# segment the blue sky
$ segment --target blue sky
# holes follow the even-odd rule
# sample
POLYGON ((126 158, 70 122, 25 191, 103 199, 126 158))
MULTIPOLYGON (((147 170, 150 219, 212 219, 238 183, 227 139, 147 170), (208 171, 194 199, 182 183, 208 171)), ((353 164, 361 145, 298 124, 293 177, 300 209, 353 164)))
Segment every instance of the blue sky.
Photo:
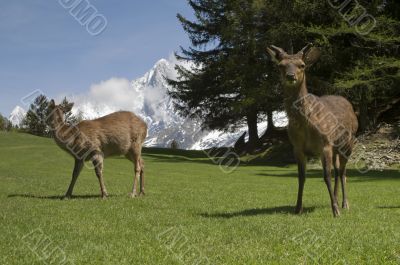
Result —
POLYGON ((16 105, 21 105, 20 100, 35 89, 40 89, 51 98, 61 94, 81 93, 87 91, 92 84, 115 77, 133 79, 142 75, 152 67, 156 61, 162 58, 167 58, 182 45, 187 47, 190 41, 175 17, 178 12, 188 17, 193 17, 186 0, 152 0, 148 1, 138 0, 89 0, 90 4, 94 6, 107 20, 107 26, 104 32, 97 36, 92 36, 87 32, 85 27, 80 25, 70 13, 60 5, 59 0, 12 0, 14 1, 0 1, 0 113, 7 116, 16 105))

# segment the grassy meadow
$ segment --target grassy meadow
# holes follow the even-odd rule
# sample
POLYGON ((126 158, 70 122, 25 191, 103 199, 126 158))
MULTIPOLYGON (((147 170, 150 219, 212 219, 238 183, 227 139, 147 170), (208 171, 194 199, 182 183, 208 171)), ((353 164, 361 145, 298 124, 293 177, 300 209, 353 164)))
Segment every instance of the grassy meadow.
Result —
POLYGON ((103 201, 100 197, 99 185, 93 170, 84 169, 75 187, 73 199, 67 201, 59 200, 68 188, 73 167, 73 160, 49 139, 14 133, 0 133, 0 264, 183 264, 373 264, 400 264, 400 169, 362 174, 350 169, 348 181, 350 212, 343 211, 340 218, 333 218, 330 206, 328 193, 320 170, 313 170, 308 173, 304 197, 305 214, 298 216, 293 214, 297 193, 296 166, 280 166, 243 164, 231 174, 225 174, 201 152, 175 151, 156 149, 146 149, 144 156, 146 164, 146 196, 134 199, 128 197, 133 181, 133 164, 124 158, 112 158, 105 161, 105 181, 110 197, 103 201))

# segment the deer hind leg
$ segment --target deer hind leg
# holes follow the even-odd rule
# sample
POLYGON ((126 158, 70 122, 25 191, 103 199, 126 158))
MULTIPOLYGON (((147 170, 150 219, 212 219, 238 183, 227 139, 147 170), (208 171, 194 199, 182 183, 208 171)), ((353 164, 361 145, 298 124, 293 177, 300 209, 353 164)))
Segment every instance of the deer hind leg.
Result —
POLYGON ((84 163, 83 161, 79 160, 76 159, 75 162, 74 171, 73 169, 72 179, 67 192, 64 198, 64 199, 68 199, 72 197, 73 190, 76 183, 76 181, 79 175, 82 170, 84 163))
POLYGON ((140 174, 140 194, 138 195, 143 196, 145 195, 145 178, 144 165, 144 161, 141 157, 140 160, 140 165, 141 169, 140 174))
POLYGON ((342 188, 342 193, 343 197, 342 208, 349 210, 349 204, 347 199, 346 182, 346 167, 348 160, 346 157, 342 156, 340 156, 340 176, 342 188))
POLYGON ((334 195, 337 202, 338 200, 339 182, 339 166, 340 168, 339 159, 339 155, 337 154, 336 153, 333 157, 334 175, 335 179, 334 190, 334 195))
POLYGON ((323 153, 321 159, 323 167, 324 175, 324 179, 327 186, 331 201, 332 212, 333 212, 334 217, 336 217, 340 215, 340 213, 337 200, 336 199, 333 192, 331 182, 331 174, 333 154, 332 147, 328 146, 324 148, 323 153))
POLYGON ((92 161, 95 168, 95 172, 97 177, 99 181, 101 192, 102 198, 105 199, 108 195, 104 182, 103 175, 103 166, 104 158, 102 155, 98 154, 93 157, 92 161))
POLYGON ((133 161, 134 165, 134 172, 135 170, 134 181, 132 191, 130 195, 133 198, 138 196, 137 189, 138 184, 141 174, 142 169, 141 168, 141 150, 140 146, 134 145, 130 154, 131 160, 133 161))

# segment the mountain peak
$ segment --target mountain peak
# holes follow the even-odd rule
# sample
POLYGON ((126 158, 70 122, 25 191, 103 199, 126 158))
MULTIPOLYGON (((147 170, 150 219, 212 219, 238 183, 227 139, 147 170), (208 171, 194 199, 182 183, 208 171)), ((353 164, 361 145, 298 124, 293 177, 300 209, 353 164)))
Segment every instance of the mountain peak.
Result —
POLYGON ((22 107, 18 106, 16 106, 11 113, 9 117, 9 121, 11 122, 13 126, 20 126, 24 118, 25 118, 26 112, 22 107))
POLYGON ((155 67, 162 65, 168 65, 171 63, 166 59, 163 58, 161 59, 160 60, 156 62, 155 67))
POLYGON ((166 82, 165 78, 170 78, 172 79, 176 77, 175 65, 169 61, 165 59, 160 59, 162 60, 157 61, 151 70, 145 74, 145 83, 149 86, 155 87, 166 86, 166 82))
POLYGON ((18 105, 13 109, 13 110, 11 114, 15 113, 13 114, 17 113, 22 112, 20 111, 25 112, 25 110, 21 107, 18 105))

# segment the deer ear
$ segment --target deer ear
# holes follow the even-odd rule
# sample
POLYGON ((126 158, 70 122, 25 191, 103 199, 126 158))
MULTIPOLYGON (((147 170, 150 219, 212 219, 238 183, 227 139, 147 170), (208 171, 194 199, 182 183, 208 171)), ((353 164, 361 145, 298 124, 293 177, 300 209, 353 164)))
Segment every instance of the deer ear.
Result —
POLYGON ((312 47, 305 53, 303 57, 303 61, 304 61, 307 67, 311 67, 313 64, 317 62, 321 55, 321 53, 320 49, 313 47, 312 47))
POLYGON ((277 51, 274 51, 276 50, 269 47, 267 47, 267 52, 270 54, 272 61, 276 63, 277 65, 280 61, 279 60, 279 55, 277 51))
POLYGON ((74 103, 69 103, 65 105, 63 109, 64 113, 66 113, 72 110, 74 103))

